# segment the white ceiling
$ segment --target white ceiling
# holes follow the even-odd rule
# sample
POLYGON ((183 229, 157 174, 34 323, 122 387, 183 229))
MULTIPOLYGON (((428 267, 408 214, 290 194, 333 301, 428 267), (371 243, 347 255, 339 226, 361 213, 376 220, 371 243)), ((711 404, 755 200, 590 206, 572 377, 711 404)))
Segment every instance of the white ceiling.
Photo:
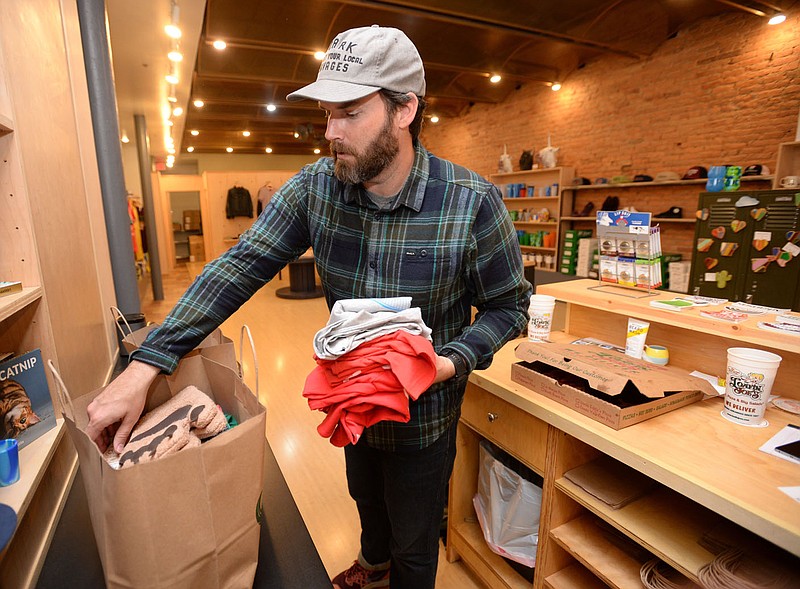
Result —
MULTIPOLYGON (((165 77, 171 66, 166 54, 172 49, 173 40, 164 33, 164 26, 171 22, 171 0, 107 0, 106 6, 111 42, 111 49, 121 135, 126 134, 133 142, 135 137, 134 114, 145 114, 151 156, 163 161, 167 154, 165 139, 169 129, 164 120, 164 112, 169 112, 167 99, 170 89, 165 77)), ((206 0, 179 0, 179 25, 183 33, 178 45, 184 58, 178 65, 179 82, 175 87, 176 105, 187 109, 198 44, 202 27, 206 4, 206 0)), ((186 114, 174 118, 173 135, 176 150, 180 153, 180 143, 186 114)))

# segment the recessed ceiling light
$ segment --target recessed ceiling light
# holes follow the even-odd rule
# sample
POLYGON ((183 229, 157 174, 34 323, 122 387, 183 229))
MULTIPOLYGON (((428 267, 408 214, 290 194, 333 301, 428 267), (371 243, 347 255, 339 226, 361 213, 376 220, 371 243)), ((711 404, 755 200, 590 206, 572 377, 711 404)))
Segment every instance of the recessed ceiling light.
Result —
POLYGON ((266 153, 272 153, 273 151, 274 150, 270 147, 266 147, 265 150, 266 153))
POLYGON ((215 40, 212 44, 213 47, 218 50, 222 50, 226 49, 227 45, 227 44, 224 40, 218 39, 219 40, 215 40))
POLYGON ((171 126, 170 127, 174 125, 173 121, 169 120, 166 121, 167 126, 171 126))
POLYGON ((181 107, 177 107, 173 109, 172 114, 175 116, 181 116, 183 113, 183 108, 181 107))
POLYGON ((203 100, 198 100, 200 99, 193 101, 194 106, 198 108, 202 108, 204 105, 205 104, 203 100))
POLYGON ((249 130, 244 130, 242 133, 243 136, 245 137, 249 137, 251 134, 249 130))
POLYGON ((126 144, 130 142, 130 140, 126 132, 123 131, 121 138, 121 142, 126 144))
POLYGON ((226 151, 229 153, 233 152, 233 148, 232 147, 228 147, 227 146, 226 151))
POLYGON ((170 84, 178 84, 179 80, 178 76, 174 73, 171 73, 165 76, 165 80, 170 84))
POLYGON ((498 83, 503 78, 498 74, 493 74, 489 79, 491 83, 498 83))
POLYGON ((182 54, 178 51, 170 51, 168 54, 168 59, 173 62, 180 62, 183 58, 182 54))
POLYGON ((315 148, 313 151, 314 154, 320 154, 321 151, 320 148, 315 148))
POLYGON ((266 109, 270 112, 274 112, 277 108, 275 104, 270 104, 267 104, 266 109))
POLYGON ((294 138, 296 138, 296 139, 300 137, 300 135, 296 130, 293 134, 294 138))
POLYGON ((180 29, 177 25, 173 24, 168 24, 170 25, 166 25, 164 29, 166 34, 171 38, 175 39, 179 39, 182 34, 180 29))
POLYGON ((318 51, 314 53, 314 58, 319 61, 320 61, 324 60, 326 56, 326 52, 322 51, 318 51))
POLYGON ((171 147, 167 149, 167 152, 170 154, 175 154, 176 152, 177 151, 173 148, 171 147))
POLYGON ((190 133, 193 136, 198 136, 200 132, 198 131, 200 130, 191 130, 190 133))
POLYGON ((187 152, 191 152, 190 153, 194 151, 194 147, 193 146, 189 146, 188 148, 187 146, 187 152))
POLYGON ((432 115, 430 118, 431 123, 438 123, 440 119, 439 118, 437 115, 432 115))
POLYGON ((768 24, 771 25, 775 25, 783 23, 786 19, 786 16, 783 14, 777 14, 775 15, 769 19, 768 24))
POLYGON ((560 83, 558 82, 554 82, 553 84, 552 82, 551 89, 553 91, 559 91, 561 88, 562 87, 560 83))
POLYGON ((174 93, 174 88, 173 86, 171 93, 167 98, 168 101, 172 103, 177 102, 177 98, 174 93))

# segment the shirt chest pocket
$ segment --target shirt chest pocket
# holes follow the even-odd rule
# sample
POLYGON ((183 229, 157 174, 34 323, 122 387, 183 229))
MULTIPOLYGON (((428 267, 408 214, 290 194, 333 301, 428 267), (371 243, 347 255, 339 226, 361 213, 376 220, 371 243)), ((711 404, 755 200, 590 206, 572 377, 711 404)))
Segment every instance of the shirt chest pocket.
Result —
POLYGON ((407 290, 408 294, 427 293, 441 288, 443 284, 450 283, 454 278, 451 274, 451 261, 449 257, 436 252, 432 249, 424 248, 403 249, 399 262, 398 285, 400 289, 407 290))

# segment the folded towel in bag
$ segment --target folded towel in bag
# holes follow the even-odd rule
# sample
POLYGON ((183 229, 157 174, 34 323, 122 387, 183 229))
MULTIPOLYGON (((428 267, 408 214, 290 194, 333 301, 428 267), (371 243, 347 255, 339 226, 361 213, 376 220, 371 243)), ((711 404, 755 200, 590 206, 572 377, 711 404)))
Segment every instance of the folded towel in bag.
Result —
POLYGON ((228 427, 225 415, 212 399, 193 385, 182 390, 168 401, 150 411, 142 417, 132 431, 131 437, 120 456, 119 463, 121 468, 129 467, 135 464, 154 460, 174 453, 185 448, 199 446, 202 439, 211 437, 223 431, 228 427))

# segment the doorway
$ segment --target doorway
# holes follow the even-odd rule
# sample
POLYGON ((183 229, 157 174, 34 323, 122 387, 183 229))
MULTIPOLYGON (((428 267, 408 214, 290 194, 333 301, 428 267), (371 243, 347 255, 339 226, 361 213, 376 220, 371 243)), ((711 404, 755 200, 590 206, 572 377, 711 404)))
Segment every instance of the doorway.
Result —
POLYGON ((179 265, 188 262, 205 262, 205 255, 203 237, 203 222, 201 212, 200 191, 172 191, 168 193, 170 204, 172 231, 175 264, 179 265))

